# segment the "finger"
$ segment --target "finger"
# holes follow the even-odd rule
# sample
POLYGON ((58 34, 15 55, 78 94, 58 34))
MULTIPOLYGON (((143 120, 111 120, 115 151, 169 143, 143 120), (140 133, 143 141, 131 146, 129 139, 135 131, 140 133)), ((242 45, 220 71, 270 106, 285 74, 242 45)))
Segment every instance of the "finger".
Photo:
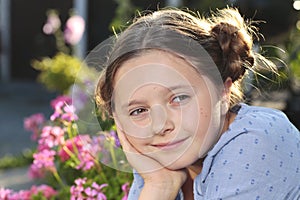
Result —
POLYGON ((117 128, 117 132, 124 152, 129 163, 140 173, 147 173, 155 171, 163 168, 159 163, 146 155, 144 155, 135 148, 128 140, 126 136, 126 133, 123 131, 118 127, 117 128))

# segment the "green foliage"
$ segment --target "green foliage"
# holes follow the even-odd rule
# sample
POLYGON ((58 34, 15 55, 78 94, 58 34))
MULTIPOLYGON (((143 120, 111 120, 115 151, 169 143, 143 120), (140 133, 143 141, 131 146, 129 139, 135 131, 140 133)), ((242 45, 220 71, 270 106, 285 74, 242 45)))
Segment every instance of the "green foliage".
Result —
POLYGON ((97 120, 99 124, 103 131, 104 130, 108 130, 112 127, 114 126, 114 120, 105 112, 100 109, 99 110, 95 104, 96 110, 95 108, 96 112, 97 120))
POLYGON ((54 200, 54 197, 50 199, 48 199, 44 196, 42 192, 40 192, 36 195, 31 196, 31 199, 34 200, 54 200))
POLYGON ((70 87, 75 83, 80 84, 78 85, 83 85, 85 81, 92 81, 96 78, 97 74, 98 74, 94 68, 90 68, 83 62, 79 58, 60 52, 52 58, 46 57, 41 60, 35 60, 31 63, 33 68, 40 71, 40 73, 38 76, 38 81, 45 85, 49 90, 57 92, 61 94, 68 94, 70 91, 70 87))
POLYGON ((115 12, 116 14, 114 18, 110 24, 109 28, 114 31, 119 30, 125 25, 127 24, 134 14, 137 9, 137 7, 135 7, 131 1, 132 0, 115 0, 118 5, 118 6, 115 12))
POLYGON ((221 9, 219 8, 225 7, 227 2, 223 0, 213 0, 215 1, 207 0, 200 0, 202 1, 196 0, 183 0, 184 6, 188 7, 189 9, 193 9, 193 11, 198 11, 202 16, 202 13, 207 13, 211 10, 215 10, 216 8, 221 9))
POLYGON ((290 64, 291 70, 293 74, 293 76, 299 79, 300 79, 300 50, 297 54, 296 58, 291 61, 290 64))
POLYGON ((0 169, 5 169, 19 167, 25 166, 33 162, 33 157, 32 159, 33 151, 31 150, 26 150, 20 155, 15 156, 11 156, 7 155, 1 158, 0 161, 0 169))
POLYGON ((63 53, 59 53, 52 58, 47 57, 42 59, 41 61, 35 60, 32 63, 33 68, 42 72, 38 75, 38 81, 44 84, 49 90, 56 91, 60 93, 67 93, 71 85, 74 84, 77 74, 81 68, 82 64, 81 60, 73 56, 68 55, 63 53))
POLYGON ((279 90, 284 89, 288 87, 288 77, 287 70, 282 68, 283 69, 279 69, 277 72, 267 71, 269 70, 262 71, 258 71, 253 80, 253 84, 254 88, 258 88, 260 92, 267 92, 279 90))
POLYGON ((109 167, 105 166, 104 165, 102 169, 106 176, 111 178, 107 182, 109 186, 110 192, 106 193, 107 195, 107 199, 114 199, 119 200, 117 199, 122 199, 123 195, 123 193, 120 186, 125 183, 128 182, 132 183, 133 177, 131 173, 127 173, 119 171, 117 171, 109 167), (112 178, 113 177, 115 178, 112 178))
POLYGON ((67 187, 62 188, 59 190, 57 195, 56 196, 55 200, 69 200, 70 198, 69 199, 70 195, 70 187, 66 186, 67 187))

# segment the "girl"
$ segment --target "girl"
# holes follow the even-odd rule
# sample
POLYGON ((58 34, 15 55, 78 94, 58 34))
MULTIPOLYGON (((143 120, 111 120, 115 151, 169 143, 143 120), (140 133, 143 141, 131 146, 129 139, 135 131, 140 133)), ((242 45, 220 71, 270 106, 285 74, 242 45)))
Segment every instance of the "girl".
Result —
POLYGON ((96 92, 96 99, 99 106, 104 106, 114 119, 122 146, 128 160, 134 169, 134 180, 130 190, 129 199, 236 199, 300 199, 300 137, 299 132, 281 111, 268 108, 250 106, 242 103, 241 81, 248 69, 253 71, 258 63, 269 63, 252 49, 254 28, 244 22, 238 11, 232 8, 225 8, 207 18, 196 17, 191 13, 173 9, 165 9, 140 17, 121 34, 117 38, 108 58, 106 68, 99 81, 96 92))

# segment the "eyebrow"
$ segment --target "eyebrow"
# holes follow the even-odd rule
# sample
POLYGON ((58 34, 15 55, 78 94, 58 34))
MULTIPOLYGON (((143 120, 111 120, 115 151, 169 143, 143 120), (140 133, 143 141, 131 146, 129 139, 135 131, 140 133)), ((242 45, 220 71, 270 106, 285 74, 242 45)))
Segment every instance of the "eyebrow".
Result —
MULTIPOLYGON (((175 85, 167 88, 167 89, 171 91, 179 89, 192 88, 193 88, 193 92, 195 89, 194 90, 195 86, 189 85, 175 85)), ((128 103, 122 105, 121 107, 122 109, 128 107, 132 105, 139 104, 145 104, 146 102, 147 101, 131 100, 133 101, 129 101, 128 103)))
POLYGON ((145 101, 131 100, 133 101, 129 101, 129 103, 125 104, 124 104, 120 107, 124 108, 132 106, 130 105, 141 104, 145 104, 145 101))
POLYGON ((172 86, 168 88, 168 89, 172 91, 173 90, 179 89, 192 88, 194 89, 194 86, 190 85, 174 85, 176 86, 172 86))

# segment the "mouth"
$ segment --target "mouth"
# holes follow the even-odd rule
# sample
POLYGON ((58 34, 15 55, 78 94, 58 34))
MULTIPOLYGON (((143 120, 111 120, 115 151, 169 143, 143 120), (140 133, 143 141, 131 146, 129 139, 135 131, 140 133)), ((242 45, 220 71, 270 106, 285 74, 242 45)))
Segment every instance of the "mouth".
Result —
POLYGON ((187 139, 188 138, 183 138, 185 139, 181 139, 170 142, 162 143, 153 144, 152 146, 163 150, 167 150, 172 149, 178 147, 184 143, 187 139))

